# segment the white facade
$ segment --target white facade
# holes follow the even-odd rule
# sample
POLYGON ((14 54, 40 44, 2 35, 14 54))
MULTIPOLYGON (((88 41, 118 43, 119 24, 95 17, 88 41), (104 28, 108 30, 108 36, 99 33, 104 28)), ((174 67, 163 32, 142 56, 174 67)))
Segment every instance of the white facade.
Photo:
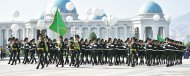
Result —
MULTIPOLYGON (((68 29, 68 31, 65 37, 65 38, 69 38, 76 34, 80 35, 81 37, 87 39, 90 32, 95 32, 98 38, 104 39, 108 39, 109 37, 113 38, 117 38, 125 40, 126 39, 130 37, 135 37, 139 39, 145 39, 148 37, 155 39, 156 39, 158 34, 162 37, 164 38, 169 37, 169 24, 170 22, 165 20, 162 10, 159 5, 151 1, 147 2, 140 8, 139 15, 138 14, 135 18, 129 19, 118 19, 116 24, 112 27, 111 32, 109 32, 110 30, 108 26, 100 19, 97 19, 91 20, 88 22, 83 21, 78 19, 78 13, 77 15, 76 11, 72 12, 64 12, 64 10, 60 10, 62 11, 61 14, 63 18, 64 21, 67 21, 64 19, 68 16, 72 16, 74 20, 70 22, 65 22, 68 29), (159 21, 155 21, 153 18, 153 17, 155 14, 159 14, 160 15, 160 19, 159 21), (71 27, 73 29, 74 26, 75 30, 76 31, 71 31, 71 27), (154 8, 157 7, 159 8, 154 8)), ((19 26, 19 31, 16 33, 18 33, 16 37, 22 40, 26 37, 27 37, 30 39, 36 39, 38 34, 40 33, 38 27, 37 29, 38 20, 40 19, 31 19, 30 21, 24 22, 0 22, 0 35, 1 39, 0 42, 0 46, 4 46, 7 42, 8 38, 12 37, 12 32, 10 28, 12 24, 18 24, 19 26), (32 27, 30 28, 26 28, 26 25, 30 25, 32 27)), ((45 22, 45 25, 46 29, 44 29, 43 33, 47 35, 52 39, 55 39, 57 35, 55 33, 48 29, 53 20, 53 14, 44 12, 46 13, 42 17, 41 20, 42 18, 45 22)), ((69 0, 62 0, 63 2, 69 0)), ((61 7, 65 7, 65 5, 63 4, 64 6, 61 7)))

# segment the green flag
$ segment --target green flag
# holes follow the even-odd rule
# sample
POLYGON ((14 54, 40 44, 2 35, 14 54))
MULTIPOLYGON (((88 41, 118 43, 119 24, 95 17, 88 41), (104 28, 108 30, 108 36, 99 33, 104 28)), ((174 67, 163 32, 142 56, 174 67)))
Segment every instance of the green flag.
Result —
POLYGON ((63 21, 59 11, 57 10, 59 9, 57 9, 55 14, 53 23, 50 25, 49 29, 50 29, 55 32, 61 35, 62 36, 64 36, 66 34, 67 30, 66 26, 65 28, 65 23, 63 21))
POLYGON ((161 35, 157 35, 157 40, 161 42, 161 41, 164 42, 166 40, 163 38, 159 36, 161 35))

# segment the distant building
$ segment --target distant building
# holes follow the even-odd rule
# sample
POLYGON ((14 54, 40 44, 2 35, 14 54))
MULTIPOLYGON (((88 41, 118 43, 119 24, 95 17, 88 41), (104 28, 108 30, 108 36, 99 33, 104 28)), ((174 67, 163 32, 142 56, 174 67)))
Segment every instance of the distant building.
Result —
POLYGON ((8 38, 12 37, 12 32, 10 28, 12 24, 18 24, 19 26, 17 37, 22 40, 26 37, 29 37, 29 39, 37 38, 37 36, 40 32, 38 28, 36 27, 38 23, 39 20, 45 20, 45 24, 47 29, 44 29, 42 33, 48 35, 51 39, 55 39, 56 38, 56 34, 52 32, 52 31, 48 29, 49 26, 53 20, 54 13, 52 15, 52 11, 57 5, 60 10, 63 20, 67 21, 65 20, 67 16, 72 16, 74 20, 70 22, 66 22, 67 27, 69 31, 68 32, 65 37, 68 38, 75 34, 78 34, 83 38, 87 39, 90 32, 95 32, 98 38, 107 39, 109 37, 113 38, 126 39, 129 37, 135 37, 139 39, 141 39, 152 38, 156 39, 158 34, 162 37, 165 38, 169 36, 169 26, 170 22, 165 19, 164 16, 162 9, 158 4, 152 1, 145 2, 141 8, 140 7, 139 13, 135 18, 129 19, 118 19, 116 24, 112 27, 111 32, 109 32, 109 28, 108 27, 102 20, 102 18, 107 15, 105 14, 102 16, 94 16, 91 18, 93 19, 88 22, 78 19, 78 15, 76 9, 72 10, 73 11, 68 11, 65 6, 67 2, 70 2, 70 0, 54 0, 46 9, 39 19, 32 19, 28 21, 14 22, 1 22, 0 25, 0 37, 1 37, 0 41, 0 45, 5 45, 7 42, 8 38), (159 21, 155 21, 152 17, 156 14, 160 15, 160 19, 159 21), (71 27, 72 28, 75 27, 75 32, 71 31, 71 27), (26 28, 26 25, 31 25, 31 28, 26 28))

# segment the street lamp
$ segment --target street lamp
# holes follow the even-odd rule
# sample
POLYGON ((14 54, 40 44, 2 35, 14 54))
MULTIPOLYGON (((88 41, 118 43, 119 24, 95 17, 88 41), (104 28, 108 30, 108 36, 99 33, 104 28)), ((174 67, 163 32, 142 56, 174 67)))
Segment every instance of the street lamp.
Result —
MULTIPOLYGON (((153 17, 153 20, 157 22, 158 21, 161 19, 159 14, 155 14, 153 17)), ((149 37, 152 38, 154 38, 154 35, 156 39, 157 34, 158 36, 158 33, 156 33, 156 36, 154 34, 154 32, 152 36, 149 32, 149 37)), ((154 31, 159 32, 159 27, 158 30, 153 30, 152 32, 154 31)), ((156 22, 156 24, 157 24, 157 23, 156 22)))
POLYGON ((156 14, 153 16, 153 18, 155 21, 159 21, 160 19, 160 15, 156 14))
POLYGON ((102 20, 105 24, 106 25, 108 26, 108 32, 109 30, 108 34, 109 32, 108 37, 111 37, 111 33, 113 26, 117 23, 117 19, 115 17, 111 16, 107 17, 103 17, 102 20))
POLYGON ((73 17, 71 16, 67 16, 66 19, 67 22, 69 22, 73 21, 73 17))
POLYGON ((75 26, 73 27, 71 27, 71 33, 72 37, 74 37, 76 30, 75 31, 75 26))
MULTIPOLYGON (((12 32, 13 36, 17 37, 17 32, 19 28, 19 26, 17 24, 12 24, 11 27, 12 32)), ((15 10, 13 13, 12 18, 13 16, 13 23, 14 23, 14 19, 19 17, 20 14, 18 10, 15 10)))
MULTIPOLYGON (((67 16, 66 19, 67 22, 72 22, 73 21, 73 17, 71 16, 67 16)), ((71 34, 74 38, 75 27, 76 26, 72 27, 71 28, 71 34)))
POLYGON ((74 3, 70 2, 69 2, 67 3, 66 4, 66 9, 69 11, 75 10, 73 9, 75 8, 74 3))
POLYGON ((42 30, 45 29, 45 21, 43 20, 38 20, 37 27, 40 31, 41 35, 42 34, 42 30))
POLYGON ((12 33, 13 31, 13 36, 16 37, 17 37, 17 32, 19 28, 20 27, 16 24, 12 24, 11 27, 12 33))
POLYGON ((167 21, 171 21, 171 16, 167 15, 164 15, 165 20, 167 21))

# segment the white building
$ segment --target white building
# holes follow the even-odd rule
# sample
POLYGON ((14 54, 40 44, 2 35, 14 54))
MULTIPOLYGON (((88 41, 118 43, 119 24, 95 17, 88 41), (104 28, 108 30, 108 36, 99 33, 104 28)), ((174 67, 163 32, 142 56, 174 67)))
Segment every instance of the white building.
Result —
POLYGON ((160 6, 156 3, 152 1, 149 1, 145 3, 142 7, 140 7, 139 13, 135 18, 129 19, 118 19, 116 24, 112 26, 111 32, 108 26, 102 20, 103 17, 107 15, 104 14, 103 16, 93 16, 93 20, 86 22, 83 20, 78 19, 78 15, 76 10, 75 7, 72 11, 68 11, 65 6, 67 2, 70 2, 70 0, 54 0, 54 2, 51 2, 49 6, 46 9, 44 13, 40 18, 41 19, 32 19, 28 21, 14 22, 1 22, 0 25, 0 38, 1 36, 0 42, 0 46, 4 45, 7 43, 7 39, 13 36, 12 34, 12 30, 10 28, 12 24, 18 24, 19 28, 17 32, 16 37, 20 39, 24 39, 25 37, 29 37, 29 39, 37 38, 37 36, 40 32, 40 31, 37 26, 39 20, 44 20, 45 22, 45 28, 42 33, 47 35, 52 39, 56 38, 56 34, 52 32, 52 31, 48 29, 49 26, 53 20, 54 14, 52 14, 52 9, 53 11, 55 7, 59 7, 62 17, 66 24, 68 29, 68 32, 65 37, 68 38, 75 34, 79 34, 82 38, 88 38, 89 33, 91 32, 95 32, 98 38, 107 39, 109 37, 113 38, 126 39, 129 37, 135 37, 139 39, 146 39, 147 37, 156 39, 158 33, 161 37, 165 38, 169 36, 169 24, 170 22, 165 19, 163 12, 160 6), (70 22, 66 22, 65 18, 69 16, 72 16, 73 20, 70 22), (160 19, 158 20, 153 19, 153 15, 154 17, 155 15, 159 15, 160 19), (73 27, 76 31, 72 31, 73 27), (32 27, 27 27, 30 26, 32 27))

